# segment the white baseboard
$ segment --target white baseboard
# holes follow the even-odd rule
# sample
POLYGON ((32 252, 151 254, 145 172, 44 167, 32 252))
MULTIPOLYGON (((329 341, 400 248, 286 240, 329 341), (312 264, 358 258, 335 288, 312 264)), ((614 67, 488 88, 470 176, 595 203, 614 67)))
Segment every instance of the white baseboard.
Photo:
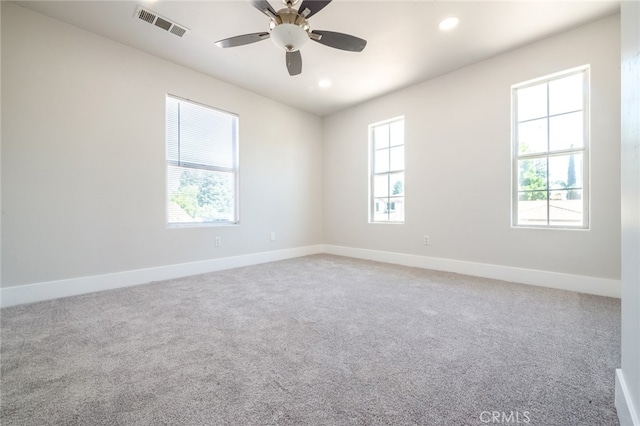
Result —
POLYGON ((640 419, 637 412, 635 411, 634 406, 625 381, 623 373, 621 369, 616 369, 615 386, 615 404, 618 416, 619 422, 621 426, 640 426, 640 419))
POLYGON ((304 256, 323 252, 323 245, 315 245, 302 247, 213 259, 202 261, 156 267, 99 275, 8 287, 2 288, 0 292, 0 306, 5 307, 83 294, 170 279, 269 262, 304 256))
POLYGON ((621 281, 608 279, 521 268, 448 259, 373 250, 331 245, 324 245, 324 253, 377 261, 419 268, 451 272, 481 277, 552 288, 609 297, 621 298, 621 281))
POLYGON ((620 281, 607 279, 471 262, 398 253, 331 245, 315 245, 303 247, 242 255, 181 264, 169 265, 107 274, 8 287, 0 289, 0 307, 6 307, 118 288, 193 275, 322 253, 377 261, 414 267, 460 273, 469 275, 560 289, 597 295, 620 298, 620 281))

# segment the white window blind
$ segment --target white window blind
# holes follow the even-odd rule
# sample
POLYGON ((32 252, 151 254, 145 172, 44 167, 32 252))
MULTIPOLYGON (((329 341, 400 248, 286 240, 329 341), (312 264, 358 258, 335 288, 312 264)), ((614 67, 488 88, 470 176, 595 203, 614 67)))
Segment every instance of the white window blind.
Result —
POLYGON ((238 119, 235 115, 179 98, 167 96, 166 101, 167 184, 168 192, 168 221, 170 225, 206 223, 229 224, 238 222, 237 193, 237 135, 238 119))

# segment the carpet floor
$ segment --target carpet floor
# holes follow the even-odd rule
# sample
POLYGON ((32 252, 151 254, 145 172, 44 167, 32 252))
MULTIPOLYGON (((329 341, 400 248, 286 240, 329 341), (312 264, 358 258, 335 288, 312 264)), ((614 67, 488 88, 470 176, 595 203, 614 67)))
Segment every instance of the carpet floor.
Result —
POLYGON ((316 255, 162 282, 1 309, 1 383, 0 420, 3 425, 443 425, 525 424, 545 426, 618 425, 614 402, 614 371, 620 364, 620 300, 329 255, 316 255))

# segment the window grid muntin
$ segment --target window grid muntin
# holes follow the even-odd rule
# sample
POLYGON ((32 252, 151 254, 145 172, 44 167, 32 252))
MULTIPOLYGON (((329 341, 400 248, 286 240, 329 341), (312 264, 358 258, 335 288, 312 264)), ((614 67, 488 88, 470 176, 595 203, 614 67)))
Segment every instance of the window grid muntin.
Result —
POLYGON ((589 130, 590 77, 589 66, 582 66, 550 76, 537 79, 518 85, 512 86, 512 109, 513 113, 512 138, 513 161, 512 166, 513 171, 512 190, 512 226, 521 227, 576 229, 588 229, 590 225, 589 216, 589 143, 590 139, 589 130), (549 86, 553 81, 570 77, 582 73, 582 109, 566 111, 550 115, 550 105, 549 86), (583 158, 582 165, 582 186, 565 189, 550 189, 549 157, 582 153, 583 158), (582 111, 582 147, 571 149, 550 150, 551 130, 550 122, 551 118, 574 113, 582 111), (558 225, 552 224, 550 209, 553 200, 549 197, 551 193, 565 190, 576 190, 582 192, 582 225, 558 225), (526 192, 546 192, 546 225, 518 224, 519 212, 519 195, 526 192), (546 94, 546 115, 527 119, 522 121, 518 121, 518 91, 524 89, 536 86, 545 84, 546 94), (544 119, 547 125, 546 143, 548 149, 544 152, 540 152, 519 154, 519 124, 544 119), (542 158, 546 159, 546 186, 544 191, 538 190, 519 190, 519 160, 542 158))
POLYGON ((373 124, 369 126, 371 160, 370 158, 370 203, 369 214, 371 223, 395 223, 399 224, 404 223, 405 182, 404 173, 406 169, 405 162, 406 156, 403 150, 402 160, 403 168, 391 169, 392 162, 391 149, 405 146, 404 139, 404 117, 396 118, 373 124), (387 127, 388 146, 376 148, 376 143, 375 134, 377 129, 383 126, 387 127), (387 150, 388 151, 387 170, 383 172, 376 172, 376 153, 387 150), (386 197, 375 196, 376 191, 375 178, 382 176, 387 176, 387 193, 386 197), (403 185, 401 195, 392 194, 391 175, 402 173, 402 181, 403 185), (391 126, 395 123, 402 123, 403 130, 402 134, 403 136, 401 141, 394 141, 392 138, 392 131, 391 126), (384 200, 387 207, 386 220, 375 219, 380 215, 375 208, 381 206, 376 202, 379 200, 384 200), (400 200, 403 208, 402 216, 402 220, 391 220, 391 216, 395 209, 395 203, 400 200), (387 208, 394 203, 394 210, 387 208))

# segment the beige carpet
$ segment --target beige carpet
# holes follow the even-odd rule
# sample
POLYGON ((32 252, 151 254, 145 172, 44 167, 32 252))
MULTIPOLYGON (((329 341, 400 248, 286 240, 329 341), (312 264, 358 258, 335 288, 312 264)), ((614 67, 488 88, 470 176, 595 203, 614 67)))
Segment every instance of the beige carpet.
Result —
POLYGON ((2 425, 451 425, 517 424, 552 426, 618 425, 614 404, 614 369, 620 365, 620 300, 325 255, 317 255, 164 282, 3 309, 1 313, 1 420, 2 425))

